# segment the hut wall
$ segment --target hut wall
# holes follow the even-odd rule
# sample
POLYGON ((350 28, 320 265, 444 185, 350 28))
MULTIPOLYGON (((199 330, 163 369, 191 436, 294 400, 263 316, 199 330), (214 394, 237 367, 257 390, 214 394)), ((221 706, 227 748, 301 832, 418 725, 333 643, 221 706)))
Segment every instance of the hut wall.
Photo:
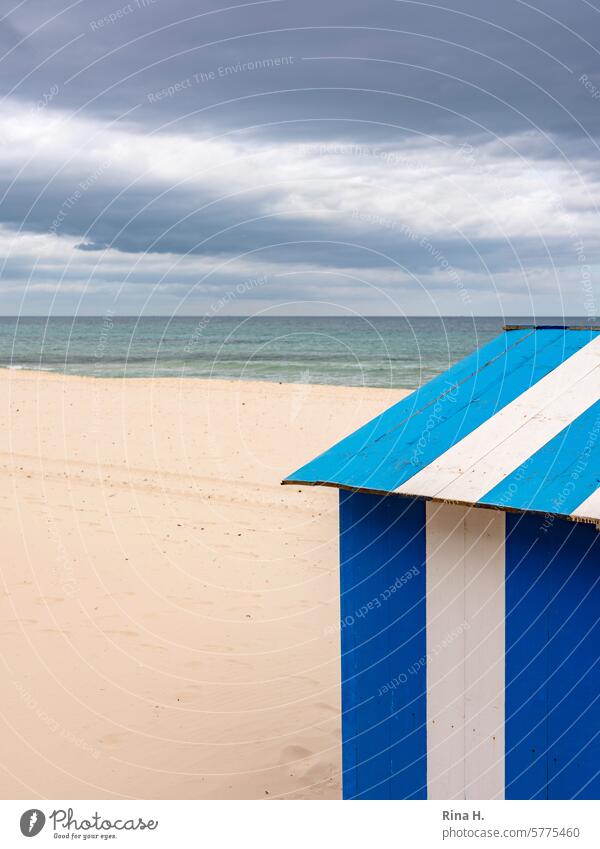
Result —
POLYGON ((342 700, 343 782, 345 798, 380 799, 426 799, 426 742, 425 521, 425 502, 340 491, 340 508, 342 700))
POLYGON ((593 525, 577 523, 533 514, 507 514, 506 571, 506 799, 600 799, 600 534, 593 525))
POLYGON ((529 515, 357 493, 340 492, 341 623, 344 797, 351 798, 598 798, 600 794, 600 536, 593 526, 529 515))
POLYGON ((427 527, 426 531, 427 729, 427 747, 428 799, 504 799, 504 713, 505 525, 505 515, 502 511, 428 502, 426 506, 427 527))

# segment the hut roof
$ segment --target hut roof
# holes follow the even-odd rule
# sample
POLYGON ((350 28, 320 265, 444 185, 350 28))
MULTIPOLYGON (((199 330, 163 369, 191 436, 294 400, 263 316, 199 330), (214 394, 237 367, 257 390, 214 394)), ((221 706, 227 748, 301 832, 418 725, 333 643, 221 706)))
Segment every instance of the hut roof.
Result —
POLYGON ((509 510, 536 511, 583 521, 600 522, 600 327, 526 326, 505 326, 502 334, 405 398, 282 481, 287 484, 320 485, 509 510))

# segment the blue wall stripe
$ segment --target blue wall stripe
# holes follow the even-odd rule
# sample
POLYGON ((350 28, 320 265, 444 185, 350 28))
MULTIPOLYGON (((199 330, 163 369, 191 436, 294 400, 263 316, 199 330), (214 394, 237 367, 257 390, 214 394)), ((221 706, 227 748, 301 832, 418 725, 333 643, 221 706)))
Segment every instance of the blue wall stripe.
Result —
POLYGON ((448 389, 462 377, 455 391, 449 392, 431 406, 404 421, 406 416, 422 407, 421 401, 415 400, 416 393, 291 476, 292 480, 335 482, 342 485, 390 491, 401 485, 554 369, 598 334, 587 331, 546 330, 514 337, 515 331, 508 332, 480 351, 479 364, 488 363, 487 367, 473 373, 474 360, 465 368, 465 361, 441 376, 443 384, 433 381, 421 390, 421 400, 435 401, 441 389, 448 389))
POLYGON ((425 506, 423 502, 353 493, 340 492, 341 619, 342 673, 342 717, 343 787, 344 797, 365 799, 426 798, 426 681, 424 660, 426 651, 425 618, 425 506))
POLYGON ((407 578, 406 582, 389 595, 386 605, 388 616, 388 668, 391 673, 407 670, 400 686, 392 688, 391 699, 392 716, 390 722, 391 752, 391 776, 390 795, 392 799, 427 799, 426 659, 426 504, 419 500, 402 503, 402 499, 391 497, 386 499, 390 516, 390 556, 387 571, 387 588, 392 587, 397 579, 407 578))
POLYGON ((600 644, 600 536, 594 526, 561 522, 562 527, 555 536, 564 537, 564 544, 559 550, 557 538, 552 541, 549 551, 558 552, 550 570, 550 589, 552 597, 548 612, 549 638, 549 698, 548 733, 550 748, 548 760, 549 776, 548 799, 600 799, 600 669, 598 648, 600 644))
POLYGON ((600 670, 598 647, 600 643, 600 573, 598 569, 600 550, 600 535, 593 526, 556 519, 544 521, 534 514, 507 514, 506 567, 506 799, 561 799, 580 798, 597 799, 600 795, 600 775, 596 774, 600 760, 600 670))
POLYGON ((479 503, 525 510, 533 510, 551 513, 570 514, 600 486, 600 400, 541 448, 483 497, 479 503))
POLYGON ((343 793, 344 798, 355 798, 357 790, 357 778, 356 774, 357 712, 359 701, 355 661, 355 630, 345 625, 349 612, 353 605, 353 591, 355 583, 355 551, 358 520, 358 512, 352 499, 352 494, 340 490, 339 498, 340 583, 341 671, 341 710, 343 793))

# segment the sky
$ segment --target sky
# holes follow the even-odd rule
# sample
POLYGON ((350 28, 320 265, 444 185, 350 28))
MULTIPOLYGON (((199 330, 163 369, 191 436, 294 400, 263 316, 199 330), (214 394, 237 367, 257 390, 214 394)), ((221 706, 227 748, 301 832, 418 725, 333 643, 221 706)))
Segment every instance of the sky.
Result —
POLYGON ((5 0, 0 11, 0 310, 1 314, 192 315, 302 314, 598 316, 600 248, 600 2, 587 0, 448 0, 439 4, 409 0, 268 0, 227 5, 206 0, 5 0))

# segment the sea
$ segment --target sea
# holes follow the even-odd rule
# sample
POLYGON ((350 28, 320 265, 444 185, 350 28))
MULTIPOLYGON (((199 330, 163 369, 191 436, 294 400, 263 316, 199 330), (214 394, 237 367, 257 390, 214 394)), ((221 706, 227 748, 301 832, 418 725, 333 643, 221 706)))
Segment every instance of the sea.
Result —
MULTIPOLYGON (((233 317, 119 317, 109 315, 93 317, 0 317, 0 367, 110 378, 189 377, 355 386, 416 388, 497 335, 504 324, 532 323, 531 318, 509 317, 293 317, 271 316, 233 317)), ((589 324, 589 320, 578 318, 536 317, 535 324, 589 324)))

